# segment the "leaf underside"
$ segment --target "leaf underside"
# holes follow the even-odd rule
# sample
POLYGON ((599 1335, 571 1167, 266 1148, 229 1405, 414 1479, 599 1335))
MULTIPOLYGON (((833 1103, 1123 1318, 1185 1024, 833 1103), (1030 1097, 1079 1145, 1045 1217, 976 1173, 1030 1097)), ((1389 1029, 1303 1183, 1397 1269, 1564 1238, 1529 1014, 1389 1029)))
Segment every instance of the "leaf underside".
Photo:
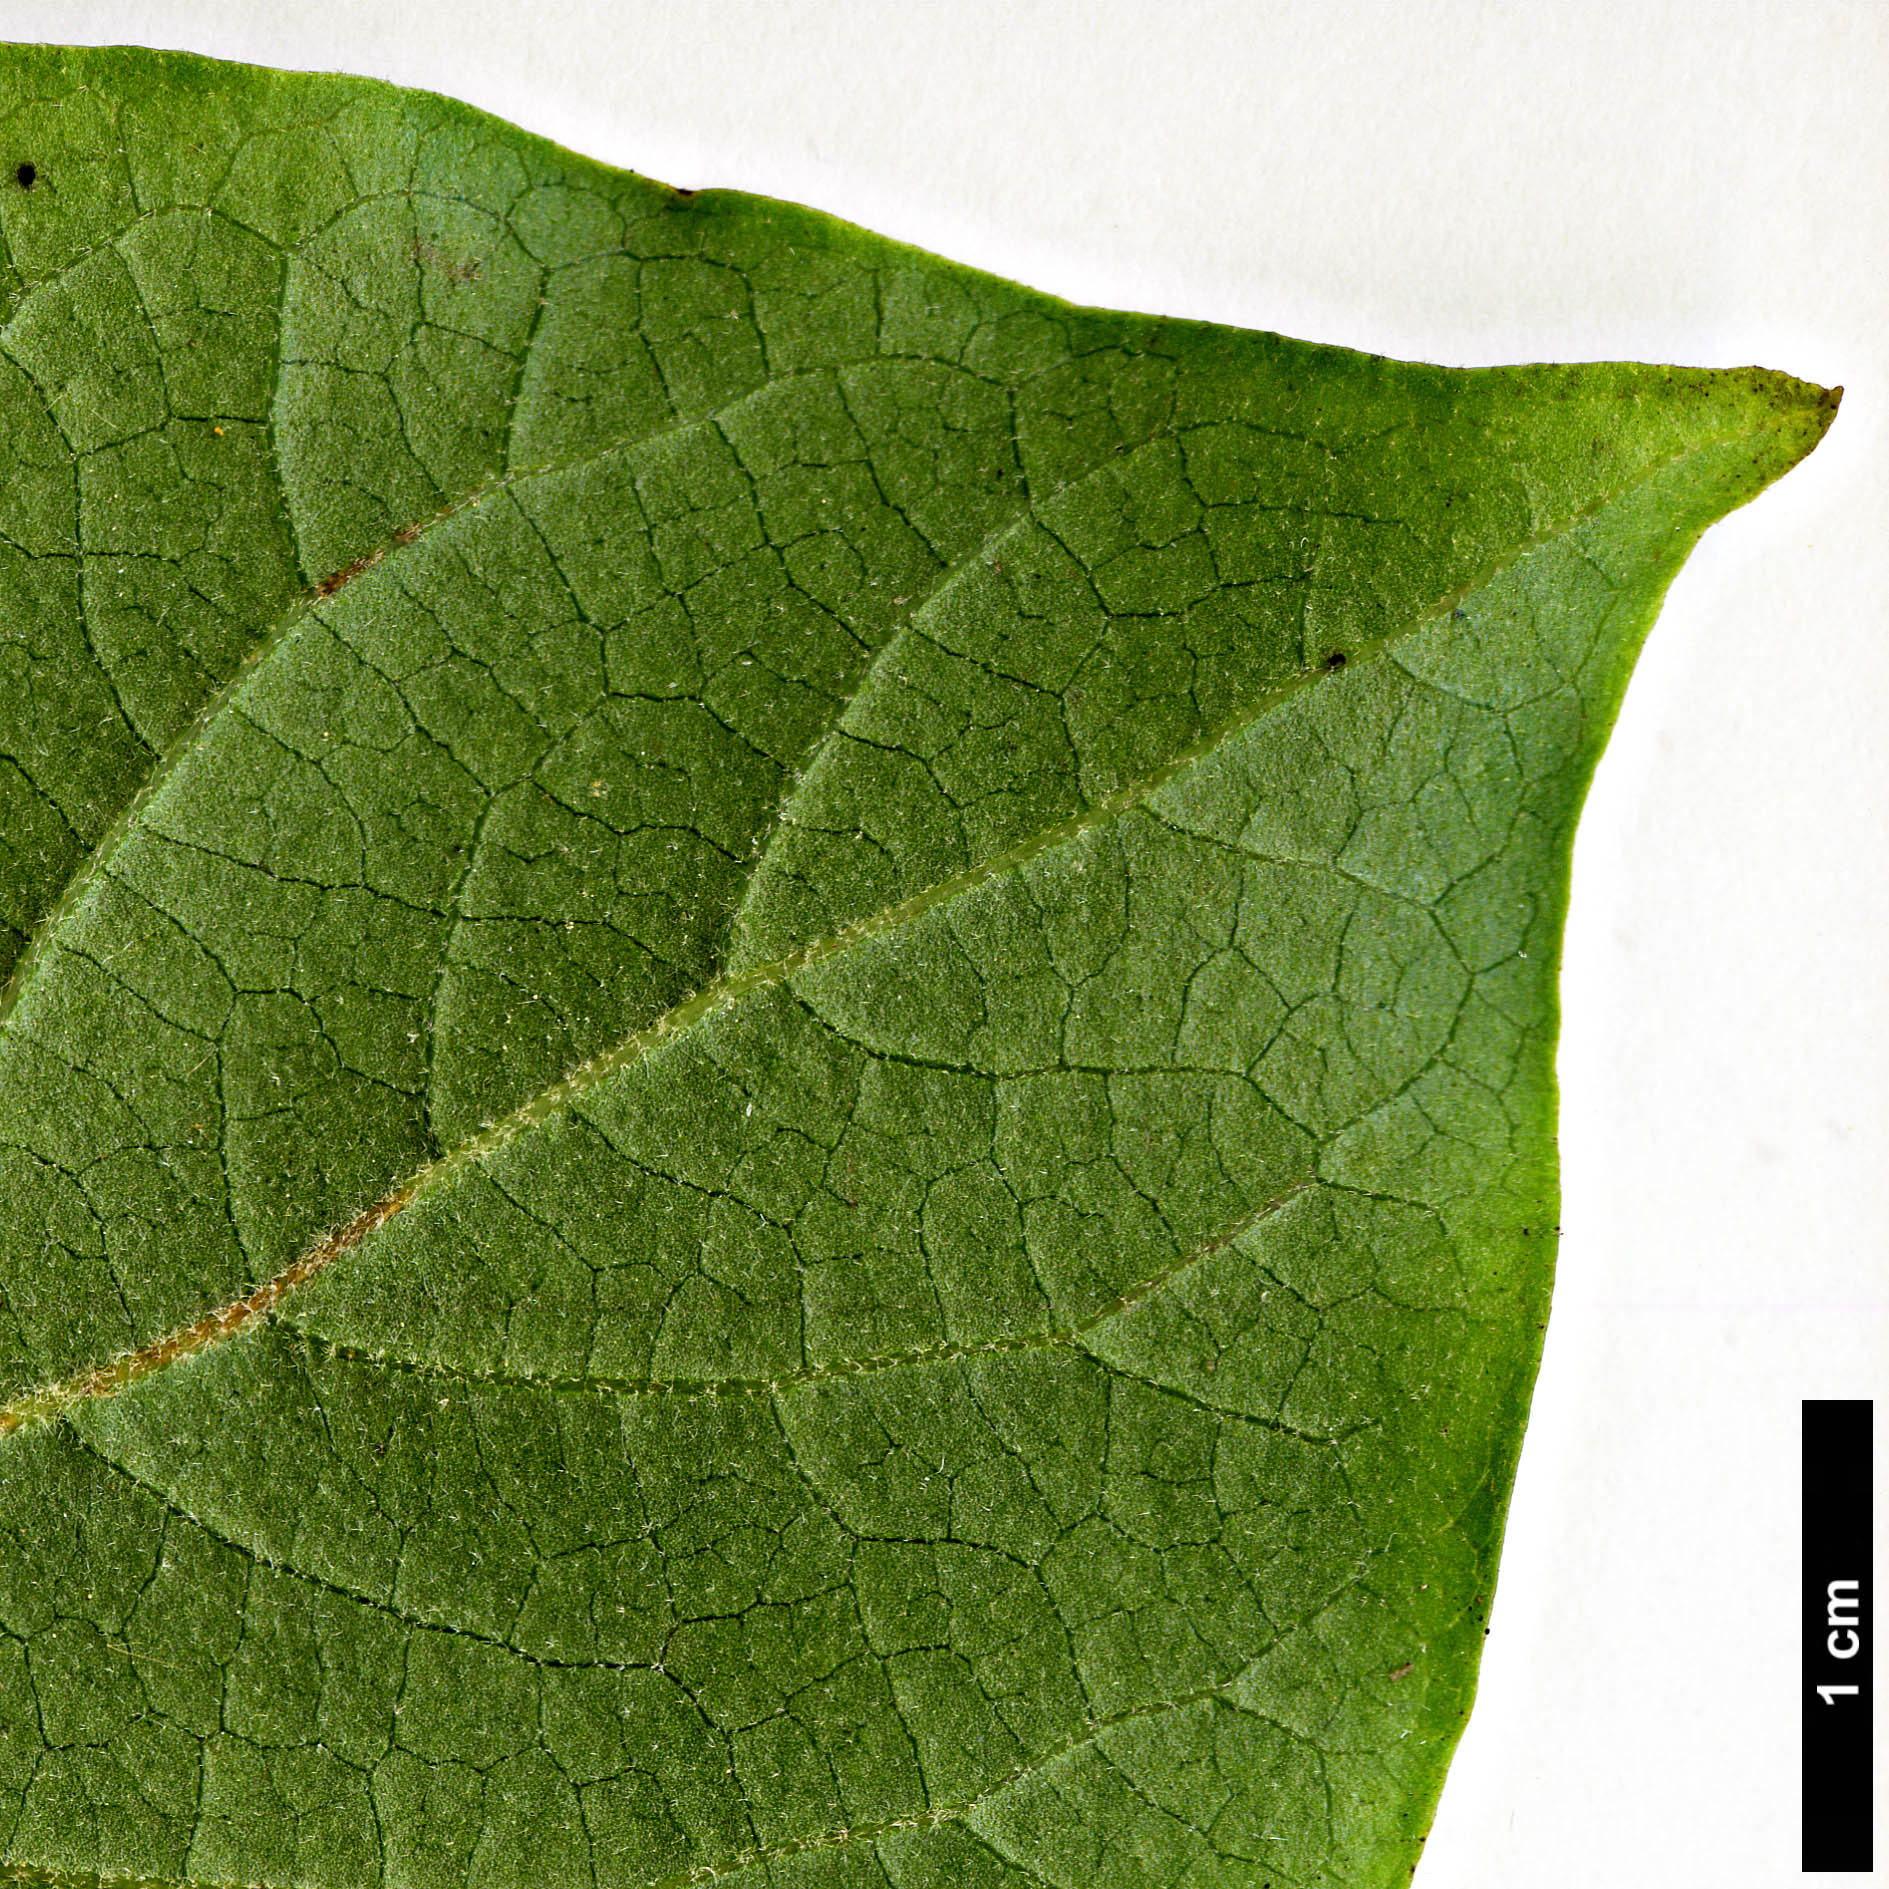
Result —
POLYGON ((1074 308, 773 201, 668 188, 594 165, 439 97, 146 52, 8 48, 0 66, 0 1866, 40 1883, 765 1885, 796 1889, 1164 1889, 1405 1881, 1468 1707, 1553 1266, 1555 975, 1574 816, 1656 602, 1698 533, 1810 450, 1835 397, 1778 375, 1622 366, 1446 371, 1192 324, 1074 308))

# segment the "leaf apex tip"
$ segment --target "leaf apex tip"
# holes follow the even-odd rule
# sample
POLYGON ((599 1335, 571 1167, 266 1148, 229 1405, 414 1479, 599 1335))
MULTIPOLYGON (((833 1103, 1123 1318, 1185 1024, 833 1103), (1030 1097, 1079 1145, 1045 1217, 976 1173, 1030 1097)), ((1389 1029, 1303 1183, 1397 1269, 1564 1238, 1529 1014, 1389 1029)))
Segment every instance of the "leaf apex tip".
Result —
POLYGON ((1800 462, 1819 445, 1840 407, 1844 390, 1841 386, 1827 387, 1776 371, 1756 368, 1747 370, 1749 388, 1758 400, 1752 432, 1771 439, 1775 469, 1767 474, 1767 483, 1800 462))
POLYGON ((1808 453, 1818 445, 1833 422, 1842 403, 1844 391, 1843 386, 1821 387, 1811 383, 1799 383, 1810 397, 1800 409, 1801 416, 1808 424, 1804 452, 1808 453))

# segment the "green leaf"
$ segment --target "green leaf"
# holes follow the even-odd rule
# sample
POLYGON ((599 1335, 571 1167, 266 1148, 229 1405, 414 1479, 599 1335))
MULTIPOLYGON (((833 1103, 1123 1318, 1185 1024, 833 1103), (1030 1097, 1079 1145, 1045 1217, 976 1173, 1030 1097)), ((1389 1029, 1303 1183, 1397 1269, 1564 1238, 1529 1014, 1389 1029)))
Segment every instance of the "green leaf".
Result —
POLYGON ((1467 1710, 1553 1268, 1555 976, 1573 821, 1642 635, 1697 534, 1815 445, 1836 397, 1779 375, 1612 365, 1444 371, 1212 327, 1074 308, 782 204, 613 173, 435 96, 138 51, 0 51, 0 937, 0 1864, 29 1882, 656 1885, 715 1878, 748 1889, 1164 1889, 1405 1881, 1467 1710))

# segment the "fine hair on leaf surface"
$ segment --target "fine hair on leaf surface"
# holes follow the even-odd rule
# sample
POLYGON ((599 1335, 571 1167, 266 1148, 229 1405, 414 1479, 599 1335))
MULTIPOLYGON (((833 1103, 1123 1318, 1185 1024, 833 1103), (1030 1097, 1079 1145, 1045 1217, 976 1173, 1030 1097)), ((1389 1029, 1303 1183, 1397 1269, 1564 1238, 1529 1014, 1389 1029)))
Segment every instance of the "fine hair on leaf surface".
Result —
POLYGON ((4 47, 0 66, 0 1461, 0 1871, 33 1882, 884 1889, 1394 1885, 1409 1879, 1469 1705, 1554 1267, 1556 975, 1574 821, 1643 636, 1697 535, 1816 445, 1837 396, 1776 373, 1613 364, 1446 370, 1201 324, 1074 307, 785 204, 614 172, 435 95, 144 51, 4 47))

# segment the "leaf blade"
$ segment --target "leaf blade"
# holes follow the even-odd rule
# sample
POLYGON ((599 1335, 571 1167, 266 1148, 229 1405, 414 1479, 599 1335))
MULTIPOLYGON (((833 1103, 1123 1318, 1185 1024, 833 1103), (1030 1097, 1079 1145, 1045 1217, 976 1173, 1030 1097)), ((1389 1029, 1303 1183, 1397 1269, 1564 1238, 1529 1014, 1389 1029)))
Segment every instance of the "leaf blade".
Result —
MULTIPOLYGON (((1815 443, 1831 402, 1783 377, 1619 368, 1449 373, 1052 304, 772 204, 654 202, 633 311, 582 233, 528 189, 515 242, 565 240, 604 346, 646 346, 674 418, 635 444, 580 448, 581 426, 656 410, 544 302, 498 448, 446 427, 363 465, 384 496, 302 506, 317 595, 216 704, 27 969, 3 1032, 16 1225, 2 1263, 15 1328, 3 1607, 38 1706, 8 1852, 38 1866, 340 1881, 617 1868, 625 1882, 781 1866, 1158 1884, 1200 1871, 1401 1880, 1465 1708, 1552 1263, 1552 983, 1571 821, 1639 638, 1691 538, 1815 443), (586 1026, 478 1058, 557 979, 586 1026), (878 273, 871 358, 851 359, 863 303, 820 321, 755 312, 852 294, 878 273), (472 974, 460 1076, 441 1077, 443 992, 472 974), (753 264, 739 292, 687 246, 724 225, 753 264), (565 949, 601 888, 623 919, 600 957, 565 949), (84 1224, 106 1207, 177 1237, 115 1248, 84 1224), (877 350, 958 323, 924 372, 877 350), (496 470, 550 436, 582 465, 496 470), (93 1609, 74 1635, 52 1600, 61 1583, 93 1609), (896 747, 915 789, 873 773, 896 747)), ((336 390, 401 307, 438 319, 485 279, 447 226, 387 223, 386 190, 328 201, 332 136, 285 164, 300 241, 296 319, 336 357, 296 397, 345 424, 377 411, 336 390), (358 333, 332 293, 339 230, 375 265, 358 333)), ((504 245, 450 347, 380 368, 388 399, 494 344, 529 272, 504 245)), ((487 126, 451 162, 517 181, 544 147, 487 126)), ((351 82, 337 94, 398 117, 432 105, 351 82)), ((118 54, 93 71, 184 70, 118 54)))

